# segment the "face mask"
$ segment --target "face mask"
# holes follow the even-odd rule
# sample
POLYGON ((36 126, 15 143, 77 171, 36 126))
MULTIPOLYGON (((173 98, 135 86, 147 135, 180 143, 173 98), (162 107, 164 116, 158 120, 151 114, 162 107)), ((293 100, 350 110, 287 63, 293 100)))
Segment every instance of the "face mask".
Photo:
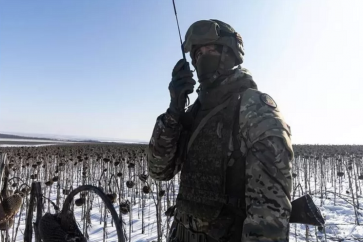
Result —
POLYGON ((199 80, 201 82, 206 79, 209 79, 218 69, 220 61, 220 55, 217 55, 205 54, 200 56, 198 61, 196 64, 196 68, 199 80))
MULTIPOLYGON (((200 56, 198 61, 196 64, 196 68, 199 80, 199 82, 203 82, 204 81, 211 78, 215 72, 219 69, 220 61, 221 56, 219 55, 203 54, 205 55, 200 56)), ((226 55, 225 57, 223 70, 229 70, 233 68, 235 64, 235 60, 232 56, 226 55)))

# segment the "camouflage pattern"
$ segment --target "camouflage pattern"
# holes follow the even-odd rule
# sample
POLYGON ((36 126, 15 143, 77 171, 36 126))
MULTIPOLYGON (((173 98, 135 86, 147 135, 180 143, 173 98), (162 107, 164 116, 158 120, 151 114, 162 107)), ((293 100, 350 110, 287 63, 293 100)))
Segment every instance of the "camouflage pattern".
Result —
POLYGON ((246 142, 246 148, 251 148, 254 143, 265 138, 269 136, 274 136, 281 137, 285 144, 287 149, 293 154, 292 146, 290 138, 290 127, 286 123, 278 107, 272 107, 271 104, 267 104, 264 100, 265 94, 260 92, 256 90, 248 89, 243 95, 242 102, 240 110, 240 131, 241 135, 246 142))
POLYGON ((240 110, 240 134, 243 141, 241 148, 242 153, 247 153, 246 164, 246 188, 245 197, 247 218, 244 220, 242 237, 242 241, 288 241, 288 235, 289 221, 291 210, 291 199, 290 194, 292 190, 292 176, 291 172, 292 168, 293 151, 290 138, 291 134, 290 128, 284 121, 279 109, 272 99, 272 98, 256 90, 248 89, 243 95, 240 110))
MULTIPOLYGON (((167 181, 173 178, 181 169, 181 165, 178 161, 178 157, 176 155, 180 136, 183 128, 181 124, 176 121, 169 113, 166 112, 157 117, 157 118, 149 144, 147 154, 148 164, 148 168, 151 178, 161 181, 167 181)), ((256 84, 252 80, 251 74, 247 69, 244 68, 240 69, 236 69, 233 74, 224 79, 220 84, 223 86, 233 83, 237 80, 244 78, 247 83, 242 83, 247 87, 253 86, 252 87, 256 88, 256 84)), ((210 108, 221 103, 225 98, 225 93, 219 92, 213 92, 213 99, 208 98, 205 92, 200 92, 198 98, 203 101, 204 105, 208 108, 210 108)), ((187 112, 191 111, 194 105, 189 105, 187 112)), ((199 125, 196 122, 194 126, 199 125)), ((235 89, 235 86, 231 87, 235 89)))
POLYGON ((242 241, 288 241, 289 220, 291 211, 290 195, 292 183, 291 176, 291 154, 283 139, 277 136, 269 136, 251 145, 253 146, 249 149, 246 161, 246 191, 245 195, 246 207, 246 212, 247 216, 243 224, 242 241))
POLYGON ((157 180, 163 181, 167 181, 171 179, 179 172, 181 168, 181 164, 177 165, 176 161, 178 157, 175 156, 177 150, 178 142, 182 128, 182 125, 178 123, 166 112, 158 117, 157 119, 149 145, 148 152, 148 165, 149 173, 151 177, 157 180))
POLYGON ((241 36, 229 25, 219 20, 201 20, 194 23, 189 27, 186 33, 185 37, 185 41, 183 44, 185 53, 189 52, 192 59, 192 64, 195 65, 194 52, 198 46, 210 44, 216 44, 226 46, 232 50, 235 55, 237 60, 236 65, 243 63, 244 50, 243 46, 243 42, 241 36))
MULTIPOLYGON (((293 152, 290 137, 290 128, 285 122, 277 106, 273 105, 274 101, 255 89, 250 88, 242 93, 239 111, 239 128, 238 137, 241 142, 240 151, 245 157, 245 174, 244 185, 242 181, 240 186, 245 188, 245 194, 241 194, 245 204, 242 208, 246 212, 246 217, 243 222, 242 236, 241 241, 288 241, 289 218, 291 211, 290 193, 291 189, 291 161, 293 157, 293 152)), ((169 180, 182 169, 182 165, 177 161, 176 152, 178 148, 178 140, 183 127, 165 113, 158 117, 148 149, 148 168, 151 177, 158 180, 169 180)), ((203 232, 213 237, 223 236, 217 231, 230 232, 242 230, 233 226, 233 220, 236 213, 221 209, 217 218, 211 221, 207 221, 202 218, 195 217, 193 213, 179 215, 183 217, 193 218, 195 231, 203 232)), ((230 84, 240 81, 240 77, 247 74, 237 69, 234 74, 228 77, 216 88, 220 94, 210 95, 202 92, 198 95, 201 99, 205 98, 206 110, 223 102, 231 93, 227 92, 223 93, 223 85, 230 84)), ((215 131, 214 139, 209 141, 213 148, 223 134, 218 126, 210 129, 215 131)), ((231 132, 228 132, 227 143, 228 151, 226 155, 231 155, 234 149, 231 132)), ((202 118, 203 104, 202 100, 202 106, 193 125, 194 130, 202 118)), ((199 150, 195 148, 201 145, 196 138, 189 150, 194 150, 195 158, 199 150)), ((222 160, 212 160, 207 160, 215 165, 222 160)), ((233 165, 233 158, 229 160, 228 165, 233 165)), ((209 163, 202 166, 208 168, 209 163)), ((208 145, 207 140, 205 144, 204 149, 208 145)), ((204 151, 199 151, 204 155, 204 151)))

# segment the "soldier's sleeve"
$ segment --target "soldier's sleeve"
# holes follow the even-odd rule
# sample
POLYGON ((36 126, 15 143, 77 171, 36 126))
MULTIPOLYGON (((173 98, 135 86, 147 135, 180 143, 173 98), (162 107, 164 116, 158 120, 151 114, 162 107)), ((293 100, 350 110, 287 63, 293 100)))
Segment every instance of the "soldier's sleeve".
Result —
POLYGON ((292 187, 291 172, 293 155, 293 151, 290 138, 290 127, 285 123, 281 114, 274 100, 268 95, 255 90, 250 89, 245 92, 242 98, 242 103, 240 113, 240 133, 241 137, 244 142, 243 146, 247 154, 246 161, 246 188, 245 193, 246 201, 246 218, 243 225, 242 241, 247 242, 257 241, 260 242, 277 242, 288 241, 289 231, 289 221, 291 210, 291 197, 290 195, 292 187))
POLYGON ((179 138, 182 128, 181 124, 176 121, 166 112, 158 117, 155 124, 151 139, 149 143, 147 155, 148 171, 151 178, 162 181, 167 181, 174 177, 175 174, 179 172, 181 168, 180 165, 176 165, 176 154, 178 143, 179 138))

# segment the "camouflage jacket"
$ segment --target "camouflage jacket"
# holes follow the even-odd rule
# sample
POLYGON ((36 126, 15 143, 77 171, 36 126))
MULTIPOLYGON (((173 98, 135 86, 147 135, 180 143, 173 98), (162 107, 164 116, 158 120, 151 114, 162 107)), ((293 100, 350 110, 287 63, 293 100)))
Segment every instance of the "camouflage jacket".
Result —
MULTIPOLYGON (((254 89, 247 89, 242 96, 239 117, 239 136, 242 140, 240 149, 246 158, 245 200, 247 216, 243 223, 242 236, 242 241, 288 241, 289 219, 291 208, 291 202, 290 193, 292 188, 291 171, 293 152, 290 137, 290 128, 285 122, 274 100, 269 96, 254 89)), ((147 156, 149 173, 152 178, 157 180, 166 181, 174 177, 182 169, 182 163, 178 162, 177 151, 179 138, 183 129, 182 125, 173 119, 167 112, 158 117, 153 132, 150 142, 147 156)), ((234 76, 243 75, 238 69, 234 76)), ((235 78, 229 78, 231 82, 235 78)))

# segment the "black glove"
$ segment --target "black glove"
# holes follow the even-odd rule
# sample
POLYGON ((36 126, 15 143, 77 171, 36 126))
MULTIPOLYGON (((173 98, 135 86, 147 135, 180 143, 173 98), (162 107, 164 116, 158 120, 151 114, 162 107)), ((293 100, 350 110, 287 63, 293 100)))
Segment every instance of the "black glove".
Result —
POLYGON ((182 59, 176 63, 176 64, 172 72, 172 79, 169 85, 169 89, 171 98, 170 107, 169 105, 168 113, 175 119, 179 121, 180 115, 184 113, 185 106, 188 94, 192 93, 194 89, 194 85, 196 84, 195 80, 193 79, 193 75, 189 67, 189 63, 182 59))

